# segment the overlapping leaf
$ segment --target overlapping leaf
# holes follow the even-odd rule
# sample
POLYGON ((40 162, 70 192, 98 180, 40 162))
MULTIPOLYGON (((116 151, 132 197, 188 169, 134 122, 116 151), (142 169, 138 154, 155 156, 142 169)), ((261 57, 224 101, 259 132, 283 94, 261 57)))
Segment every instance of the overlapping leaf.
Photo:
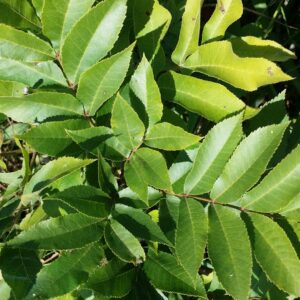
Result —
POLYGON ((254 239, 253 244, 255 257, 270 280, 283 290, 293 295, 298 296, 300 295, 299 277, 300 277, 300 261, 290 241, 281 227, 269 218, 265 216, 257 214, 252 214, 251 216, 252 224, 254 228, 254 239))
POLYGON ((200 266, 203 259, 206 243, 208 230, 207 217, 204 211, 202 204, 192 199, 181 199, 179 207, 177 227, 176 226, 175 245, 175 251, 176 257, 185 270, 189 273, 194 280, 196 279, 198 272, 200 266))
POLYGON ((55 249, 59 250, 80 248, 90 243, 95 242, 100 239, 103 234, 103 222, 101 219, 89 217, 80 213, 76 213, 51 219, 41 222, 20 234, 8 242, 8 246, 17 247, 28 249, 35 248, 49 250, 55 249))
POLYGON ((54 48, 59 50, 66 36, 73 26, 90 8, 94 2, 94 0, 63 0, 58 2, 54 0, 44 0, 43 10, 41 15, 43 31, 44 35, 48 37, 51 41, 54 48))
POLYGON ((300 155, 300 146, 299 146, 287 156, 261 181, 261 183, 243 196, 240 202, 242 206, 255 210, 263 212, 276 212, 288 205, 297 195, 299 193, 300 177, 300 163, 299 159, 300 155))
POLYGON ((212 199, 216 199, 221 202, 226 203, 233 202, 240 198, 242 195, 258 181, 265 170, 269 161, 273 155, 281 141, 283 134, 287 127, 286 123, 283 124, 266 126, 267 127, 260 128, 252 133, 240 143, 234 152, 217 181, 215 183, 210 194, 212 199))
POLYGON ((229 158, 242 137, 241 115, 237 115, 221 122, 214 127, 207 135, 205 139, 201 144, 192 167, 185 180, 184 188, 186 193, 191 194, 202 194, 211 190, 214 183, 223 169, 229 158))
POLYGON ((31 123, 40 122, 48 118, 53 117, 59 115, 67 116, 74 115, 78 115, 82 114, 82 107, 79 101, 70 95, 61 93, 51 92, 42 92, 38 93, 20 97, 1 97, 0 106, 1 111, 9 117, 18 122, 31 123))
POLYGON ((120 259, 126 262, 130 262, 134 264, 138 264, 145 260, 145 253, 137 238, 125 228, 125 227, 115 220, 112 220, 106 225, 104 234, 106 243, 113 253, 120 259))
POLYGON ((171 190, 171 185, 165 160, 162 154, 156 151, 146 148, 142 148, 137 150, 129 161, 126 162, 125 167, 125 178, 128 185, 131 189, 135 192, 143 199, 147 199, 147 186, 153 186, 154 188, 166 190, 171 190))
POLYGON ((105 56, 112 48, 117 39, 126 15, 126 0, 106 0, 101 2, 80 19, 75 25, 66 37, 62 46, 62 62, 65 72, 72 83, 77 82, 81 73, 105 56))
POLYGON ((43 267, 41 271, 37 275, 36 281, 26 298, 35 297, 40 297, 46 299, 62 295, 77 288, 81 283, 87 281, 89 275, 96 267, 99 261, 104 255, 103 250, 98 246, 93 244, 83 248, 64 253, 55 261, 43 267))
POLYGON ((292 79, 289 75, 285 74, 276 64, 263 58, 242 58, 236 55, 233 51, 231 43, 228 41, 219 41, 217 42, 212 42, 201 46, 190 56, 188 58, 185 63, 185 67, 207 75, 228 83, 238 88, 248 91, 253 91, 262 86, 292 79))
MULTIPOLYGON (((188 110, 196 113, 212 121, 217 122, 223 119, 233 113, 241 110, 245 108, 245 104, 232 93, 222 85, 220 84, 208 81, 185 75, 181 75, 172 71, 161 76, 158 82, 163 98, 169 101, 171 101, 182 106, 188 110), (223 95, 220 99, 219 95, 223 95)), ((256 110, 247 107, 245 116, 248 117, 255 114, 256 110)))
POLYGON ((164 123, 159 123, 154 125, 147 135, 146 134, 145 144, 149 146, 149 147, 172 151, 185 149, 192 145, 197 143, 201 139, 197 136, 189 133, 185 131, 181 128, 173 125, 170 123, 162 122, 164 123))
POLYGON ((246 228, 238 213, 229 208, 218 206, 211 206, 209 209, 209 226, 208 245, 209 255, 217 275, 225 289, 234 299, 243 300, 247 300, 250 285, 252 262, 250 243, 246 228))
POLYGON ((204 0, 187 0, 185 6, 185 10, 183 15, 179 38, 177 45, 172 55, 172 60, 176 63, 180 65, 184 63, 185 59, 197 49, 199 41, 200 29, 201 14, 201 10, 204 0))
POLYGON ((93 66, 81 75, 79 82, 77 94, 77 98, 84 104, 87 115, 94 115, 99 107, 107 100, 117 92, 125 78, 128 70, 134 44, 123 51, 112 56, 100 62, 93 66))
POLYGON ((212 15, 205 25, 203 29, 202 38, 202 43, 206 42, 210 40, 220 39, 224 36, 225 32, 229 26, 241 17, 243 12, 243 4, 241 0, 218 0, 214 11, 212 15))
POLYGON ((0 51, 0 58, 6 58, 13 59, 18 61, 31 62, 37 62, 51 60, 55 57, 54 52, 50 45, 44 41, 33 35, 6 25, 0 23, 0 40, 1 44, 0 51))

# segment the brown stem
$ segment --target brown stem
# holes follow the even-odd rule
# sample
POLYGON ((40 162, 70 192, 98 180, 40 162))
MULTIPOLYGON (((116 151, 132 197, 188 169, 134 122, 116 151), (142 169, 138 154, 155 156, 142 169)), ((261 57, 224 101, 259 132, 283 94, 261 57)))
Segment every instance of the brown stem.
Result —
POLYGON ((197 200, 201 202, 209 203, 214 205, 215 204, 220 205, 238 210, 242 212, 247 212, 260 214, 268 216, 273 216, 273 214, 264 213, 248 209, 234 205, 230 204, 222 203, 217 201, 213 199, 203 198, 203 197, 187 194, 178 194, 164 190, 163 191, 164 193, 175 196, 181 198, 188 198, 197 200))

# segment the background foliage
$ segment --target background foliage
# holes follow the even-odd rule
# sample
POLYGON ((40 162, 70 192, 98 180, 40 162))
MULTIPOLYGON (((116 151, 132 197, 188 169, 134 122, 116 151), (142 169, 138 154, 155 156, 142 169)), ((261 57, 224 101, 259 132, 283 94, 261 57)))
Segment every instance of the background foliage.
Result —
POLYGON ((0 206, 0 300, 19 299, 179 299, 297 299, 300 295, 299 227, 300 213, 299 79, 299 7, 298 0, 226 0, 220 1, 176 0, 60 0, 0 1, 0 168, 1 195, 0 206))

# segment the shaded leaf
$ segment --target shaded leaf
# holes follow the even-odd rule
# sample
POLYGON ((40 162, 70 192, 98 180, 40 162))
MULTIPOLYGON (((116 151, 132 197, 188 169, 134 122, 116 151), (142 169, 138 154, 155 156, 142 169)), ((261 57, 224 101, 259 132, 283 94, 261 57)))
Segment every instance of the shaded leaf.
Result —
POLYGON ((105 240, 108 246, 113 253, 120 259, 126 262, 130 262, 134 264, 139 264, 145 260, 145 253, 137 238, 131 233, 122 225, 118 222, 113 219, 106 225, 104 233, 105 240))
POLYGON ((7 243, 10 246, 28 249, 35 248, 49 250, 55 249, 58 250, 71 249, 80 248, 90 243, 98 241, 103 234, 103 220, 86 216, 80 213, 72 214, 50 219, 39 223, 22 232, 7 243))
POLYGON ((129 187, 141 197, 141 199, 147 199, 147 189, 148 185, 158 189, 171 190, 171 185, 165 160, 162 154, 156 151, 146 148, 141 148, 135 152, 131 159, 126 162, 125 167, 125 179, 129 187))
POLYGON ((47 154, 51 156, 75 155, 81 152, 81 149, 77 146, 66 132, 66 130, 77 130, 89 127, 88 121, 81 119, 77 120, 70 120, 54 122, 43 123, 37 127, 33 127, 32 129, 21 136, 20 138, 24 140, 34 148, 38 152, 47 154))
POLYGON ((91 288, 98 293, 105 296, 110 297, 116 297, 120 298, 126 296, 130 292, 133 287, 135 281, 136 275, 135 268, 131 268, 125 263, 121 261, 114 257, 113 259, 106 263, 105 263, 92 274, 89 279, 87 283, 87 287, 91 288))
POLYGON ((195 51, 197 50, 199 41, 200 30, 201 12, 202 7, 204 0, 187 0, 185 6, 184 15, 183 13, 181 27, 178 42, 174 51, 172 54, 172 60, 179 65, 183 64, 186 58, 195 51))
POLYGON ((30 180, 26 185, 23 192, 23 197, 30 193, 39 192, 59 179, 71 173, 92 163, 94 161, 90 159, 83 160, 69 157, 62 157, 52 161, 43 166, 40 170, 35 173, 30 180))
POLYGON ((277 42, 270 40, 263 40, 254 36, 245 36, 243 37, 238 37, 230 39, 232 46, 233 50, 238 56, 243 57, 262 57, 272 61, 285 61, 289 59, 296 58, 295 54, 291 51, 285 48, 277 42))
POLYGON ((243 4, 241 0, 218 0, 214 11, 212 15, 205 25, 203 29, 202 38, 202 43, 206 42, 210 40, 220 39, 225 33, 228 27, 242 16, 243 10, 243 4))
POLYGON ((251 218, 254 231, 254 238, 253 245, 255 257, 262 268, 266 273, 269 279, 280 288, 295 296, 300 296, 300 288, 299 284, 300 270, 300 262, 290 241, 281 227, 269 218, 265 216, 257 214, 251 214, 251 218))
POLYGON ((138 115, 128 103, 118 94, 115 100, 112 111, 111 124, 114 134, 120 142, 123 145, 130 150, 132 150, 138 146, 142 142, 144 134, 145 128, 143 123, 140 119, 138 115))
POLYGON ((46 299, 64 294, 75 289, 83 282, 87 281, 89 275, 98 264, 100 259, 104 256, 103 250, 94 244, 93 244, 83 248, 64 253, 57 259, 53 262, 44 266, 41 271, 37 275, 36 282, 28 294, 27 299, 34 297, 38 297, 46 299))
POLYGON ((45 211, 48 215, 52 217, 56 217, 61 215, 75 213, 80 213, 84 214, 88 216, 102 218, 106 217, 110 214, 111 204, 111 200, 108 195, 103 192, 102 191, 91 186, 85 186, 77 186, 71 187, 60 192, 50 196, 43 199, 43 207, 45 211))
POLYGON ((24 299, 28 292, 35 282, 36 278, 36 274, 38 273, 42 266, 42 265, 35 251, 24 249, 18 249, 4 248, 1 252, 0 261, 0 265, 1 273, 7 284, 12 288, 11 295, 15 299, 24 299))
POLYGON ((163 110, 163 106, 161 100, 160 92, 156 82, 155 81, 153 72, 150 64, 144 55, 141 61, 131 79, 130 83, 130 87, 135 94, 142 102, 146 110, 148 118, 148 127, 150 128, 156 123, 160 121, 162 116, 163 110))
POLYGON ((144 265, 144 269, 147 276, 154 287, 163 291, 169 292, 178 293, 191 296, 199 297, 199 299, 207 299, 206 296, 204 287, 202 282, 199 276, 192 278, 188 273, 181 265, 177 263, 176 258, 170 254, 164 253, 162 252, 157 255, 151 252, 148 256, 146 261, 144 265))
POLYGON ((132 208, 132 207, 121 204, 116 204, 115 208, 112 214, 114 219, 118 221, 121 224, 135 236, 142 239, 152 241, 156 241, 165 244, 170 245, 170 243, 160 228, 155 222, 151 220, 151 217, 139 209, 132 208))

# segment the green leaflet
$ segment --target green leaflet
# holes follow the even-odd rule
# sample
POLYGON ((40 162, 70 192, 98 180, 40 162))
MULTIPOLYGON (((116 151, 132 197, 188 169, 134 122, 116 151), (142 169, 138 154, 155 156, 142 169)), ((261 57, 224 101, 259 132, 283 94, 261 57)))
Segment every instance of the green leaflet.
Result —
POLYGON ((85 107, 86 114, 90 115, 94 115, 100 106, 117 92, 125 78, 128 70, 134 45, 133 44, 121 52, 101 61, 90 68, 80 76, 77 94, 77 98, 82 102, 85 107))
POLYGON ((293 78, 286 74, 275 64, 263 58, 243 58, 236 55, 233 51, 231 43, 228 41, 219 41, 206 44, 199 47, 186 61, 184 66, 194 71, 203 73, 207 75, 228 83, 238 88, 248 91, 255 91, 258 87, 283 81, 291 80, 293 78))
POLYGON ((291 51, 285 48, 278 43, 274 41, 270 40, 263 40, 254 36, 247 36, 243 37, 238 37, 230 39, 234 53, 241 57, 262 57, 272 61, 277 61, 281 62, 290 59, 294 59, 296 58, 295 54, 291 51))
POLYGON ((200 31, 201 11, 202 6, 204 1, 202 0, 187 0, 185 6, 185 10, 183 15, 179 38, 177 45, 172 55, 172 60, 179 65, 182 65, 187 57, 195 51, 196 51, 198 47, 200 31))
MULTIPOLYGON (((147 1, 135 1, 134 6, 134 20, 133 18, 134 26, 134 30, 136 35, 138 47, 140 51, 141 57, 144 53, 149 61, 154 65, 156 60, 160 55, 159 51, 161 50, 160 45, 162 39, 163 39, 167 32, 171 22, 171 14, 165 7, 160 4, 158 0, 149 0, 147 1)), ((158 66, 159 69, 162 66, 158 66)))
POLYGON ((190 275, 194 281, 198 281, 197 276, 204 254, 207 238, 208 228, 207 217, 204 211, 202 204, 193 199, 189 199, 183 198, 180 202, 178 215, 178 219, 175 237, 175 254, 179 263, 190 275))
POLYGON ((230 208, 219 206, 209 206, 209 224, 208 247, 209 255, 218 277, 225 289, 234 299, 243 300, 247 300, 250 287, 251 272, 252 266, 252 258, 249 237, 245 226, 238 213, 230 208))
POLYGON ((175 257, 170 254, 162 252, 157 255, 151 252, 148 256, 146 261, 144 265, 144 269, 147 276, 151 282, 154 287, 163 291, 174 293, 178 293, 191 296, 199 297, 199 299, 207 299, 206 296, 204 287, 199 275, 195 278, 192 278, 186 270, 177 262, 175 257))
POLYGON ((42 190, 56 181, 65 176, 71 173, 92 163, 95 160, 87 159, 83 160, 75 158, 67 157, 64 157, 51 161, 45 165, 38 171, 34 174, 30 180, 26 185, 24 189, 23 194, 24 199, 32 193, 38 192, 42 190))
POLYGON ((44 266, 40 272, 37 275, 36 281, 32 288, 28 294, 27 298, 36 297, 47 299, 64 294, 75 289, 83 282, 87 281, 89 275, 98 264, 100 259, 103 258, 104 254, 103 249, 94 244, 80 249, 64 253, 56 260, 48 265, 44 266))
POLYGON ((299 159, 300 155, 300 146, 298 146, 277 165, 261 182, 261 183, 243 196, 240 202, 241 206, 258 211, 265 212, 276 212, 288 205, 299 192, 300 176, 300 163, 299 159))
POLYGON ((101 295, 109 297, 116 297, 120 298, 126 296, 132 289, 136 279, 136 272, 135 268, 131 268, 123 262, 116 258, 114 258, 107 263, 105 263, 92 274, 89 279, 87 283, 87 287, 91 288, 101 295))
POLYGON ((174 189, 175 193, 181 194, 185 193, 184 189, 184 185, 187 174, 188 174, 192 167, 196 157, 201 144, 199 143, 185 150, 180 152, 169 169, 169 174, 173 189, 174 189))
POLYGON ((79 101, 70 95, 61 93, 51 92, 42 92, 20 97, 1 97, 0 106, 1 111, 9 117, 16 121, 20 122, 29 123, 33 123, 40 122, 48 118, 60 115, 68 116, 73 115, 78 115, 82 114, 82 107, 79 101))
POLYGON ((50 45, 44 41, 33 35, 6 25, 4 24, 0 24, 0 44, 1 42, 0 51, 0 58, 8 58, 20 61, 29 62, 38 62, 43 61, 52 60, 55 56, 54 52, 50 45))
POLYGON ((270 280, 274 283, 281 289, 295 296, 300 296, 300 287, 299 283, 300 271, 300 262, 290 241, 281 227, 276 223, 267 217, 259 214, 251 214, 252 224, 254 232, 254 239, 253 244, 255 257, 262 268, 270 280))
POLYGON ((140 238, 144 240, 155 241, 168 245, 170 245, 170 243, 158 225, 152 220, 150 216, 143 212, 142 210, 133 208, 122 204, 116 204, 115 208, 112 214, 114 219, 118 221, 121 224, 135 236, 140 238))
POLYGON ((212 15, 205 25, 203 29, 202 39, 202 43, 212 40, 219 39, 223 37, 228 27, 242 16, 243 10, 243 4, 241 0, 218 0, 214 11, 212 15))
POLYGON ((0 58, 0 80, 17 81, 26 84, 32 87, 37 86, 43 86, 58 85, 67 86, 67 83, 60 68, 53 62, 51 61, 34 63, 19 61, 7 58, 0 58))
MULTIPOLYGON (((217 122, 223 119, 233 113, 240 111, 245 108, 245 104, 226 88, 220 84, 208 81, 185 75, 181 75, 172 71, 161 76, 158 82, 163 98, 169 101, 171 101, 182 106, 188 110, 196 113, 212 121, 217 122)), ((256 110, 249 107, 246 107, 245 117, 247 118, 256 114, 256 110)))
POLYGON ((107 217, 110 213, 112 202, 108 195, 99 189, 91 186, 85 186, 82 185, 78 186, 74 186, 66 189, 61 192, 55 194, 47 197, 43 201, 43 208, 47 214, 52 217, 57 217, 61 215, 75 213, 79 213, 87 215, 92 217, 103 218, 107 217))
POLYGON ((112 48, 117 39, 125 18, 126 10, 126 0, 106 0, 101 2, 93 8, 77 22, 66 37, 62 46, 62 61, 63 67, 68 78, 72 83, 77 82, 81 73, 105 56, 112 48))
POLYGON ((241 142, 226 165, 220 176, 215 183, 210 194, 211 198, 219 201, 223 203, 228 203, 236 201, 238 199, 259 180, 266 168, 268 163, 272 157, 278 146, 287 127, 288 123, 285 123, 277 125, 272 125, 260 128, 253 132, 241 142))
MULTIPOLYGON (((39 271, 41 269, 42 265, 36 252, 31 250, 25 249, 18 249, 4 248, 1 252, 0 258, 1 280, 3 275, 3 277, 6 283, 12 288, 11 295, 13 297, 16 299, 24 299, 36 279, 36 275, 39 271)), ((1 297, 2 299, 2 292, 1 297)))
POLYGON ((199 141, 200 137, 189 133, 179 127, 175 126, 170 123, 162 122, 164 123, 159 123, 154 125, 150 131, 146 135, 145 144, 150 147, 165 150, 171 151, 180 150, 184 149, 192 145, 197 143, 199 141))
POLYGON ((7 244, 13 247, 18 247, 28 249, 35 248, 49 250, 55 249, 59 250, 80 248, 86 245, 99 240, 103 234, 103 220, 86 216, 80 213, 75 213, 43 221, 29 228, 28 230, 24 231, 14 238, 10 240, 7 244))
POLYGON ((98 157, 99 151, 106 158, 117 160, 121 160, 128 156, 131 151, 121 144, 117 137, 115 137, 111 128, 101 126, 99 127, 93 127, 81 130, 73 131, 67 130, 68 135, 83 149, 93 154, 98 157))
POLYGON ((125 165, 125 179, 128 186, 141 197, 142 200, 146 200, 148 195, 147 188, 149 186, 153 186, 154 188, 171 191, 171 185, 165 160, 161 153, 147 148, 141 148, 134 153, 130 160, 127 161, 125 165))
POLYGON ((167 196, 165 199, 161 199, 159 203, 159 225, 162 230, 169 240, 175 245, 175 242, 177 227, 179 212, 179 208, 181 201, 181 199, 177 197, 173 196, 167 196))
POLYGON ((67 133, 66 130, 77 130, 89 127, 88 121, 81 119, 76 120, 70 120, 44 123, 36 127, 34 127, 29 131, 22 135, 20 138, 24 140, 34 148, 38 152, 47 154, 51 156, 61 156, 68 155, 70 156, 78 154, 82 152, 79 146, 76 145, 67 133))
POLYGON ((0 97, 7 96, 17 97, 18 96, 23 96, 25 91, 27 91, 26 86, 27 85, 18 82, 10 81, 0 81, 0 97))
POLYGON ((148 121, 148 126, 150 129, 153 125, 161 120, 163 112, 163 106, 161 100, 160 92, 156 82, 155 81, 153 72, 150 64, 144 55, 141 61, 134 73, 131 79, 130 83, 130 87, 135 94, 141 101, 145 107, 147 113, 148 121))
POLYGON ((138 115, 130 105, 124 100, 119 93, 116 97, 112 110, 111 125, 114 134, 123 146, 131 150, 135 149, 139 145, 141 144, 144 136, 145 128, 143 123, 140 119, 138 115))
POLYGON ((45 0, 45 4, 44 4, 41 17, 42 21, 42 28, 44 35, 48 37, 51 41, 54 48, 59 50, 66 36, 73 26, 90 8, 94 2, 94 0, 62 0, 58 2, 54 0, 45 0))
POLYGON ((38 17, 37 17, 33 8, 28 1, 12 0, 0 0, 0 11, 2 12, 0 16, 0 23, 3 23, 23 29, 30 29, 35 31, 39 31, 41 26, 38 17))
POLYGON ((113 219, 106 225, 104 233, 105 240, 108 246, 113 253, 120 259, 126 262, 130 262, 136 265, 139 264, 145 260, 145 253, 137 238, 131 233, 122 225, 118 222, 113 219))
POLYGON ((214 126, 201 144, 191 170, 189 172, 185 180, 184 187, 185 193, 198 195, 210 191, 218 177, 222 171, 229 158, 242 137, 242 127, 241 122, 242 114, 227 119, 214 126))
POLYGON ((32 0, 32 2, 31 0, 32 4, 34 7, 38 16, 41 17, 42 10, 45 0, 32 0))

